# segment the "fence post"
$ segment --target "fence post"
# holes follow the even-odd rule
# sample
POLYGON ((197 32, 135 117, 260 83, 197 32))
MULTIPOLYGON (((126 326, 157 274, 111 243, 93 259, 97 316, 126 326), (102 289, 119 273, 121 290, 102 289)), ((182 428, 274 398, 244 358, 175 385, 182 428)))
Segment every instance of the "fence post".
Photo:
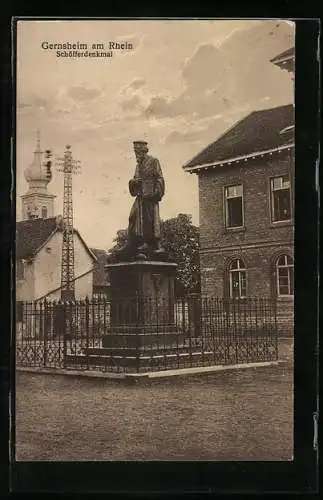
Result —
POLYGON ((275 361, 277 361, 279 357, 278 344, 278 334, 277 315, 277 301, 274 297, 274 299, 272 299, 273 303, 274 322, 274 339, 275 357, 275 361))
MULTIPOLYGON (((199 341, 201 352, 202 365, 205 366, 205 344, 206 336, 209 332, 210 326, 210 299, 206 297, 203 301, 202 306, 202 316, 204 317, 205 325, 204 331, 202 336, 199 334, 201 333, 200 329, 196 330, 196 318, 194 318, 194 323, 195 333, 195 337, 197 332, 199 336, 199 341), (206 326, 207 323, 207 328, 206 326)), ((195 310, 194 313, 195 315, 195 310)))
POLYGON ((89 300, 88 295, 85 300, 85 323, 86 343, 86 350, 85 348, 86 356, 87 370, 89 370, 89 300))
POLYGON ((255 323, 256 341, 256 358, 259 359, 259 329, 258 322, 259 306, 258 299, 256 298, 253 299, 255 314, 255 323))
POLYGON ((201 306, 200 302, 199 297, 195 295, 194 298, 194 319, 196 335, 194 336, 202 337, 203 339, 202 320, 201 306))
MULTIPOLYGON (((183 323, 183 328, 185 335, 185 342, 188 334, 189 357, 189 361, 190 365, 191 368, 193 366, 192 343, 192 332, 191 317, 190 310, 191 304, 191 300, 190 296, 185 296, 187 297, 182 297, 182 316, 184 324, 183 323)), ((194 332, 194 336, 195 338, 195 334, 194 332)))
POLYGON ((63 339, 63 362, 64 368, 66 368, 67 362, 67 336, 66 338, 67 330, 67 302, 60 300, 59 300, 58 304, 59 312, 62 318, 62 327, 61 332, 63 339))
POLYGON ((41 300, 39 303, 39 341, 40 343, 43 339, 43 335, 44 331, 43 327, 44 313, 44 304, 41 300))
MULTIPOLYGON (((135 317, 136 323, 136 328, 134 329, 135 341, 134 346, 135 344, 135 370, 138 374, 140 371, 140 337, 139 335, 141 330, 145 332, 145 320, 144 316, 145 312, 145 306, 148 307, 150 306, 149 302, 145 305, 145 298, 140 294, 137 291, 133 299, 130 296, 130 310, 132 309, 131 305, 131 301, 135 299, 135 305, 136 313, 135 317)), ((150 321, 151 309, 149 309, 147 313, 150 321)), ((131 342, 126 345, 131 346, 134 344, 131 342)))
POLYGON ((236 363, 240 363, 239 348, 239 344, 241 340, 241 332, 242 320, 241 322, 242 314, 241 315, 242 304, 244 299, 240 298, 236 299, 236 304, 235 325, 235 349, 236 363))
POLYGON ((180 301, 181 307, 181 313, 180 319, 182 320, 182 324, 181 327, 182 331, 185 335, 186 338, 187 329, 186 320, 186 304, 184 296, 182 296, 180 301))
POLYGON ((43 336, 44 354, 44 367, 46 367, 47 359, 47 316, 48 318, 47 302, 45 298, 44 302, 43 307, 44 305, 43 314, 44 318, 43 319, 44 325, 43 332, 43 336))
POLYGON ((34 341, 34 366, 37 366, 37 305, 36 301, 32 302, 31 303, 31 309, 32 315, 31 319, 32 329, 32 334, 34 341))

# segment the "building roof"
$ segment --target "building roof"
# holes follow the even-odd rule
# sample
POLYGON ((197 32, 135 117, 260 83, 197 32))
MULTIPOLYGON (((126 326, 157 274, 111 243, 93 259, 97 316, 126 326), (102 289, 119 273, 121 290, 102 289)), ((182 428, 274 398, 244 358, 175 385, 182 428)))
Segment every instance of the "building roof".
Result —
MULTIPOLYGON (((44 219, 40 218, 21 221, 16 223, 16 260, 28 259, 34 257, 43 246, 48 239, 57 231, 61 228, 62 218, 59 216, 44 219)), ((74 231, 79 237, 88 252, 93 259, 96 260, 95 256, 88 247, 79 233, 75 228, 74 231)))
POLYGON ((289 49, 276 56, 270 61, 281 69, 286 70, 291 73, 294 72, 295 58, 295 51, 294 47, 293 47, 289 49))
POLYGON ((33 257, 43 245, 48 238, 57 230, 57 218, 52 216, 51 218, 41 219, 43 218, 20 221, 16 225, 16 259, 19 260, 33 257))
POLYGON ((279 54, 269 61, 275 64, 287 60, 291 60, 295 58, 295 49, 296 48, 292 47, 288 49, 279 54))
POLYGON ((101 249, 92 248, 90 249, 95 256, 97 260, 95 264, 94 263, 93 276, 93 285, 96 286, 107 286, 108 284, 108 280, 105 268, 104 267, 107 263, 107 257, 108 255, 106 251, 101 249))
POLYGON ((237 159, 243 157, 254 156, 261 152, 265 152, 288 145, 293 143, 293 134, 280 133, 288 127, 292 127, 294 123, 294 106, 292 104, 253 112, 235 124, 221 136, 209 145, 189 161, 183 168, 188 171, 193 167, 210 165, 237 159))

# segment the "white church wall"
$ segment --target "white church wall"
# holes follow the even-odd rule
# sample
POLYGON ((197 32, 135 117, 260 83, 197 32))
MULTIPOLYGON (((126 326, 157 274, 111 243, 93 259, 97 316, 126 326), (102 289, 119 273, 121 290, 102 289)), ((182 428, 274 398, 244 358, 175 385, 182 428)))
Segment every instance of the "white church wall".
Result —
POLYGON ((24 262, 23 267, 24 271, 23 272, 23 279, 16 279, 16 301, 29 301, 34 299, 35 293, 35 270, 33 261, 30 263, 24 262))
MULTIPOLYGON (((75 280, 75 296, 76 300, 84 300, 88 296, 90 300, 92 298, 93 280, 93 273, 91 270, 90 272, 80 277, 75 280)), ((56 301, 60 300, 61 296, 61 288, 46 296, 46 300, 52 301, 56 301)))
POLYGON ((60 300, 61 296, 61 292, 59 288, 57 291, 56 289, 53 293, 49 293, 46 297, 46 300, 49 301, 56 301, 60 300))
POLYGON ((77 300, 79 300, 83 299, 88 296, 89 299, 91 299, 93 294, 93 272, 92 270, 87 274, 83 276, 82 276, 75 281, 75 296, 77 300))
MULTIPOLYGON (((79 237, 75 233, 74 240, 74 258, 75 272, 75 276, 81 276, 86 273, 93 270, 93 260, 79 237)), ((93 281, 92 278, 88 277, 89 283, 89 288, 88 286, 89 293, 85 294, 88 295, 92 293, 92 285, 93 281)))
POLYGON ((56 232, 38 253, 35 259, 35 299, 42 298, 50 292, 60 287, 61 250, 61 244, 62 236, 60 233, 56 232))
MULTIPOLYGON (((38 253, 35 262, 35 300, 39 299, 50 294, 50 299, 55 300, 60 298, 61 274, 62 233, 57 231, 38 253)), ((74 238, 74 265, 76 281, 75 285, 76 297, 83 298, 87 296, 92 297, 93 279, 93 261, 84 246, 79 237, 75 233, 74 238), (83 275, 85 277, 78 278, 83 275)))

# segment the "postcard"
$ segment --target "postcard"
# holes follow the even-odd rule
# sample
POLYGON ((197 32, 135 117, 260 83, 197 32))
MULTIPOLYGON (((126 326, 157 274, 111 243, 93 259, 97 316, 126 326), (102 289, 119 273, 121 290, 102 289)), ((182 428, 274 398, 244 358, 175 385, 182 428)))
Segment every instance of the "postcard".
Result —
POLYGON ((294 123, 295 22, 284 20, 152 20, 18 19, 17 24, 16 77, 16 416, 15 457, 18 462, 129 461, 293 461, 294 221, 295 196, 294 123))

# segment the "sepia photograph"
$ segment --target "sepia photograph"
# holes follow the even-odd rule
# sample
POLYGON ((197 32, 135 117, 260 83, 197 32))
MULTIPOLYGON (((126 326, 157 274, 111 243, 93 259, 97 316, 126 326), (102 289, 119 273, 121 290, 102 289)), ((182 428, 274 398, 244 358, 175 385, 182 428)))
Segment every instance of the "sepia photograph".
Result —
POLYGON ((16 25, 16 114, 15 385, 15 461, 294 461, 294 210, 295 206, 294 129, 295 22, 283 19, 216 19, 50 20, 22 19, 16 25))

